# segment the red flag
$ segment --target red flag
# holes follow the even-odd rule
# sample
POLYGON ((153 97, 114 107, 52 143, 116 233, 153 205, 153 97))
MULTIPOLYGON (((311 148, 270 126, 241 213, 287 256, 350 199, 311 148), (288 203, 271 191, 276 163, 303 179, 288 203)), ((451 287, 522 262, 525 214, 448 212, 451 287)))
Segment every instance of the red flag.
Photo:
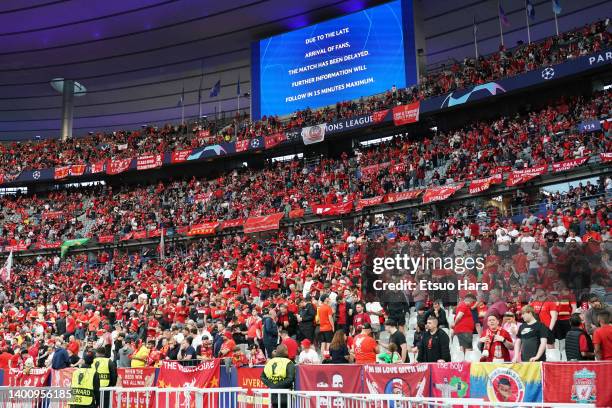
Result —
POLYGON ((191 148, 187 150, 177 150, 172 152, 171 157, 171 162, 174 163, 178 163, 186 161, 189 156, 190 156, 192 152, 191 148))
POLYGON ((335 204, 316 204, 311 206, 312 212, 317 215, 329 215, 327 216, 340 215, 350 213, 353 207, 353 202, 349 201, 345 203, 335 204))
POLYGON ((566 171, 579 166, 583 164, 587 161, 588 161, 589 157, 584 157, 582 158, 572 159, 559 162, 555 163, 552 164, 553 170, 553 172, 557 172, 566 171))
POLYGON ((419 119, 420 102, 415 102, 410 104, 397 106, 393 108, 393 120, 395 125, 398 126, 417 122, 419 119))
POLYGON ((511 172, 507 181, 507 186, 509 187, 524 183, 538 176, 546 173, 547 169, 547 165, 542 165, 536 167, 528 168, 511 172))
POLYGON ((392 203, 400 201, 411 200, 415 199, 425 190, 420 189, 414 190, 409 191, 392 193, 388 193, 385 197, 385 202, 392 203))
POLYGON ((145 170, 149 169, 162 167, 163 163, 163 154, 151 154, 137 157, 137 170, 145 170))
POLYGON ((203 223, 194 225, 193 224, 187 233, 187 235, 191 236, 198 235, 210 235, 214 234, 219 226, 219 222, 211 222, 207 223, 203 223))
POLYGON ((361 174, 366 177, 378 174, 380 168, 378 164, 374 164, 376 165, 371 165, 362 167, 361 170, 361 174))
POLYGON ((86 169, 86 165, 84 164, 79 164, 75 165, 71 165, 70 167, 69 174, 71 176, 80 176, 84 174, 86 169))
POLYGON ((244 233, 253 233, 271 230, 275 230, 279 229, 280 220, 284 217, 284 213, 276 213, 264 216, 254 217, 247 218, 246 222, 244 224, 244 233))
POLYGON ((243 219, 229 219, 231 220, 226 220, 222 222, 221 227, 223 229, 236 228, 241 226, 245 223, 243 219))
POLYGON ((235 142, 235 149, 237 153, 239 153, 245 151, 249 148, 250 143, 250 139, 246 139, 244 140, 240 140, 235 142))
POLYGON ((91 164, 91 173, 94 174, 102 172, 104 172, 106 162, 104 161, 99 161, 99 162, 91 164))
POLYGON ((16 368, 9 368, 9 370, 4 372, 4 386, 15 387, 44 387, 50 374, 50 368, 31 368, 28 375, 21 370, 16 368))
POLYGON ((261 380, 261 375, 263 371, 263 367, 239 367, 237 370, 237 378, 238 386, 247 390, 246 395, 239 393, 237 400, 241 408, 243 403, 245 408, 251 408, 263 406, 269 406, 270 402, 269 397, 261 394, 253 395, 252 389, 268 389, 261 380))
POLYGON ((129 169, 130 166, 133 159, 129 158, 131 159, 108 160, 107 164, 107 168, 106 170, 107 174, 112 175, 118 174, 124 172, 129 169))
POLYGON ((63 216, 65 212, 61 211, 46 211, 42 213, 42 218, 43 220, 50 219, 57 219, 63 216))
POLYGON ((102 236, 98 236, 97 239, 99 243, 113 243, 115 238, 115 236, 113 235, 104 235, 102 236))
MULTIPOLYGON (((470 370, 470 362, 454 362, 452 363, 442 363, 430 364, 431 376, 431 389, 432 397, 443 398, 469 398, 470 370)), ((454 407, 462 407, 462 405, 458 404, 454 407)))
POLYGON ((602 162, 606 163, 612 161, 612 153, 600 153, 600 158, 602 162))
POLYGON ((70 171, 70 166, 64 166, 60 167, 56 167, 54 170, 54 179, 62 179, 68 176, 70 171))
MULTIPOLYGON (((334 392, 354 394, 363 392, 362 372, 364 366, 351 364, 341 365, 329 365, 299 365, 297 368, 300 381, 300 390, 307 391, 314 391, 322 393, 329 392, 334 392)), ((339 403, 340 401, 334 401, 334 398, 329 399, 323 395, 318 397, 319 407, 343 407, 339 403)), ((313 396, 310 406, 315 408, 317 401, 313 396)))
POLYGON ((441 201, 447 199, 458 191, 466 184, 462 182, 452 186, 440 186, 427 189, 423 197, 423 203, 428 203, 437 201, 441 201))
POLYGON ((603 361, 591 362, 583 361, 581 362, 564 362, 560 363, 546 362, 542 363, 543 375, 543 399, 546 404, 554 407, 554 403, 586 403, 593 404, 598 407, 612 407, 612 389, 609 382, 612 377, 612 361, 603 361))
POLYGON ((178 394, 178 398, 174 398, 176 394, 171 395, 172 398, 165 399, 164 388, 218 388, 220 375, 219 371, 219 358, 215 360, 204 362, 196 366, 189 367, 181 365, 178 361, 173 361, 163 360, 160 368, 157 385, 160 389, 158 400, 162 403, 164 407, 175 408, 187 406, 190 407, 195 401, 196 396, 194 392, 185 391, 178 394), (169 403, 168 407, 165 403, 169 403))
POLYGON ((305 210, 301 208, 299 209, 294 209, 289 212, 289 218, 293 219, 294 218, 302 218, 304 215, 305 210))
MULTIPOLYGON (((155 382, 155 367, 143 367, 141 368, 117 368, 118 379, 117 380, 117 387, 130 388, 134 388, 153 387, 155 382)), ((151 391, 129 392, 114 393, 114 407, 123 408, 151 408, 155 407, 156 401, 155 392, 151 391), (119 394, 121 397, 121 401, 118 401, 119 394), (150 403, 147 405, 147 400, 150 403)))
POLYGON ((482 179, 471 180, 469 187, 469 193, 473 194, 488 190, 492 184, 498 184, 502 182, 503 174, 499 173, 482 179))
POLYGON ((381 364, 373 365, 367 364, 363 366, 365 388, 364 392, 368 394, 394 394, 407 397, 429 397, 429 365, 425 363, 421 364, 416 364, 381 364))
POLYGON ((362 199, 358 200, 358 203, 356 209, 358 211, 362 210, 363 208, 377 205, 381 203, 384 197, 383 195, 379 195, 381 196, 371 197, 373 198, 362 199))
POLYGON ((383 121, 386 117, 389 111, 389 109, 384 109, 386 110, 378 111, 374 112, 372 115, 373 123, 376 124, 377 124, 383 121))
POLYGON ((283 133, 276 133, 276 134, 269 136, 265 136, 264 139, 264 144, 266 149, 268 149, 272 148, 281 143, 287 140, 286 135, 283 133))

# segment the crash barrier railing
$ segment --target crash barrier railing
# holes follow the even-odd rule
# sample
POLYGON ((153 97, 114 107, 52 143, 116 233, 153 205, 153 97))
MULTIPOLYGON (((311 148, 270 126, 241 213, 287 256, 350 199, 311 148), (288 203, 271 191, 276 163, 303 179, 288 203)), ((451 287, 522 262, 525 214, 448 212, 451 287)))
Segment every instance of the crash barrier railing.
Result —
POLYGON ((240 401, 238 397, 245 394, 246 390, 238 387, 216 388, 198 388, 192 387, 170 388, 149 387, 131 388, 109 387, 100 389, 100 407, 115 408, 136 408, 153 406, 157 408, 176 407, 186 407, 205 408, 209 407, 224 408, 246 408, 246 402, 240 401))
POLYGON ((595 408, 594 404, 543 403, 509 402, 490 402, 475 398, 406 397, 392 394, 350 394, 335 392, 301 391, 261 389, 257 389, 250 391, 253 395, 253 408, 318 408, 322 407, 335 408, 451 408, 459 407, 468 408, 503 407, 548 408, 595 408))

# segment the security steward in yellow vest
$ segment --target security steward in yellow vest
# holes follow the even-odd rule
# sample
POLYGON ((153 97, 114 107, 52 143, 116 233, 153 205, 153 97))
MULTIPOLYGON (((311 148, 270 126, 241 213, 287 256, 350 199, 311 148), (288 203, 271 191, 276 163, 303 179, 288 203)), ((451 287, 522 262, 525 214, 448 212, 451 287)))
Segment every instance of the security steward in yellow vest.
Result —
POLYGON ((99 376, 94 367, 92 367, 94 360, 94 353, 88 350, 83 357, 83 364, 73 372, 71 384, 71 398, 69 404, 70 407, 79 408, 95 408, 99 407, 100 395, 99 397, 100 381, 99 376))
MULTIPOLYGON (((295 378, 295 363, 288 358, 288 351, 286 345, 279 345, 273 354, 273 358, 267 362, 261 375, 262 382, 270 389, 293 389, 295 378)), ((279 400, 279 394, 272 394, 271 402, 273 407, 287 407, 287 395, 281 395, 279 400)))
MULTIPOLYGON (((103 346, 96 350, 96 356, 93 363, 93 367, 99 375, 100 383, 100 388, 109 387, 114 387, 117 382, 117 369, 115 363, 106 357, 106 350, 103 346)), ((104 408, 108 408, 110 405, 110 391, 103 391, 104 395, 104 408)))

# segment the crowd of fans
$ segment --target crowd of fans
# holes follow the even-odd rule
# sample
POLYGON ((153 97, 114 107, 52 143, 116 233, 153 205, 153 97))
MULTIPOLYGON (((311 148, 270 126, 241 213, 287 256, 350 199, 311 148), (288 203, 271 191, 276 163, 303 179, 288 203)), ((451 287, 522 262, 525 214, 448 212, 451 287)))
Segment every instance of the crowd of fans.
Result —
POLYGON ((137 131, 99 132, 65 141, 55 139, 40 141, 17 142, 0 145, 0 172, 6 175, 14 175, 25 169, 39 169, 67 165, 93 163, 103 160, 129 158, 152 153, 193 148, 225 141, 242 140, 304 126, 364 115, 379 110, 441 94, 456 89, 515 75, 545 66, 606 49, 610 44, 612 37, 608 29, 610 21, 602 20, 536 43, 521 45, 511 50, 501 48, 499 52, 477 59, 467 59, 423 76, 418 86, 406 89, 392 89, 385 94, 353 101, 339 102, 336 106, 317 110, 308 109, 297 112, 288 119, 265 117, 260 121, 252 122, 244 115, 232 119, 227 124, 216 121, 175 126, 167 125, 160 128, 149 126, 137 131))
MULTIPOLYGON (((604 120, 601 130, 580 133, 576 126, 585 119, 608 119, 612 107, 610 90, 585 97, 565 98, 528 114, 470 123, 461 128, 410 139, 405 137, 312 163, 297 160, 269 163, 262 169, 237 169, 214 178, 195 178, 138 186, 98 186, 0 198, 0 246, 59 243, 67 239, 116 235, 124 238, 140 231, 167 230, 165 245, 69 252, 65 255, 15 256, 10 276, 0 289, 0 368, 65 367, 78 365, 91 350, 111 358, 120 367, 158 366, 162 360, 178 360, 187 366, 216 357, 236 366, 264 364, 279 344, 286 346, 288 358, 300 364, 463 361, 519 361, 612 359, 611 293, 612 209, 612 176, 579 184, 559 193, 518 189, 510 198, 513 212, 494 204, 471 201, 446 207, 441 215, 429 207, 358 217, 351 220, 303 225, 299 221, 273 232, 255 236, 234 233, 188 239, 174 237, 178 231, 190 225, 308 208, 317 203, 334 204, 424 187, 477 179, 493 174, 612 151, 610 122, 604 120), (416 256, 482 257, 482 265, 457 274, 451 267, 420 265, 406 279, 441 285, 376 297, 368 289, 367 251, 382 245, 416 256)), ((246 138, 368 112, 519 73, 606 48, 611 41, 607 20, 543 41, 454 66, 423 78, 418 88, 390 91, 385 95, 337 105, 335 109, 298 112, 287 122, 271 117, 250 125, 238 120, 227 128, 169 127, 93 135, 64 142, 42 141, 0 146, 0 167, 4 171, 88 162, 198 146, 236 137, 246 138)))
MULTIPOLYGON (((525 116, 504 117, 488 122, 476 122, 450 132, 440 132, 420 138, 397 137, 390 141, 335 158, 321 158, 318 163, 306 163, 302 160, 270 163, 263 169, 238 169, 211 179, 176 180, 155 185, 111 187, 99 186, 74 190, 68 189, 39 195, 7 196, 0 198, 0 246, 56 243, 68 239, 117 235, 125 237, 139 231, 150 231, 164 228, 176 232, 182 227, 211 221, 235 219, 301 209, 308 211, 313 204, 336 204, 389 193, 485 177, 502 169, 507 171, 612 151, 611 124, 605 120, 601 131, 581 133, 576 128, 581 121, 590 118, 606 118, 610 113, 612 91, 598 92, 589 98, 578 97, 560 101, 525 116), (381 163, 390 164, 374 171, 365 170, 381 163)), ((603 187, 612 193, 612 184, 603 187)))
MULTIPOLYGON (((449 209, 448 216, 439 220, 423 214, 422 223, 384 225, 385 233, 369 236, 369 216, 349 227, 340 223, 291 227, 264 238, 236 234, 182 242, 169 240, 165 248, 140 248, 130 253, 120 249, 70 254, 62 259, 57 255, 20 258, 14 263, 11 280, 0 291, 1 368, 43 366, 61 368, 79 363, 84 351, 102 348, 122 367, 156 366, 163 359, 180 360, 189 365, 214 357, 229 359, 236 365, 264 363, 279 342, 287 346, 290 358, 302 364, 322 362, 344 363, 461 360, 505 361, 553 358, 544 345, 558 349, 570 330, 578 336, 579 356, 566 344, 567 358, 612 358, 609 316, 604 300, 610 300, 611 275, 612 207, 604 201, 600 184, 591 194, 581 195, 573 188, 565 194, 544 195, 545 213, 526 209, 517 217, 466 206, 449 209), (401 301, 365 298, 362 292, 364 251, 367 245, 391 242, 418 252, 485 257, 483 269, 462 276, 472 283, 488 284, 487 290, 414 290, 401 301), (572 275, 582 279, 567 279, 568 264, 572 275), (581 247, 572 246, 581 241, 591 244, 581 247), (453 329, 451 342, 448 329, 453 329)), ((425 268, 414 273, 413 279, 447 282, 458 277, 445 271, 425 268)))

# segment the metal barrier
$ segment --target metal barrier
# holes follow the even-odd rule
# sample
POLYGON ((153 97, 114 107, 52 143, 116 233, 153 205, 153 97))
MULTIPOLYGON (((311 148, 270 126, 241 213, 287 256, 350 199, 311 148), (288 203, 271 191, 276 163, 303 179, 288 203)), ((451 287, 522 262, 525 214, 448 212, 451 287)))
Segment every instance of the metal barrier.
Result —
POLYGON ((100 396, 101 398, 100 407, 117 408, 146 408, 153 406, 157 408, 174 407, 186 407, 205 408, 209 407, 224 408, 246 408, 246 402, 239 401, 238 394, 244 394, 245 390, 237 387, 217 388, 196 388, 192 387, 172 388, 144 387, 136 388, 109 387, 100 389, 100 396))

